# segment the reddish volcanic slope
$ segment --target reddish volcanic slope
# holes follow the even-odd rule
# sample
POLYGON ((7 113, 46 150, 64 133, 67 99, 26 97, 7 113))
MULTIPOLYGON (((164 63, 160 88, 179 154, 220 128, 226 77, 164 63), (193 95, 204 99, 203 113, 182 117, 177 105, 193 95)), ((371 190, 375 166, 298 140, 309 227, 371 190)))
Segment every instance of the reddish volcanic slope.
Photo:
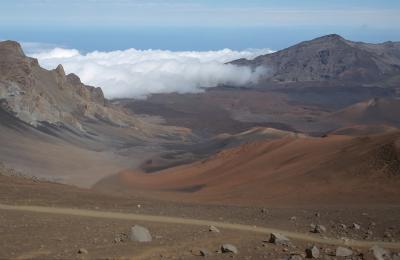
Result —
POLYGON ((323 138, 299 137, 288 136, 277 140, 260 141, 225 150, 206 160, 165 170, 150 174, 128 171, 122 172, 115 176, 102 180, 94 188, 121 190, 128 192, 168 199, 209 202, 260 204, 292 205, 313 203, 314 204, 348 204, 361 203, 365 204, 382 203, 400 203, 400 197, 400 135, 400 131, 391 131, 384 134, 360 137, 340 136, 334 135, 323 138))

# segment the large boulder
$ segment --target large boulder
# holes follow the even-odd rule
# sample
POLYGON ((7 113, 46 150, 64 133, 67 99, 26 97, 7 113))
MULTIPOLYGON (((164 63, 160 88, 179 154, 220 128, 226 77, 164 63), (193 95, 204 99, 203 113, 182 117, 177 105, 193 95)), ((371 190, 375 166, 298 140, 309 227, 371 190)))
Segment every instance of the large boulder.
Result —
POLYGON ((129 237, 131 241, 142 242, 150 242, 152 241, 152 237, 148 229, 144 227, 139 225, 136 225, 132 227, 131 228, 130 236, 129 237))

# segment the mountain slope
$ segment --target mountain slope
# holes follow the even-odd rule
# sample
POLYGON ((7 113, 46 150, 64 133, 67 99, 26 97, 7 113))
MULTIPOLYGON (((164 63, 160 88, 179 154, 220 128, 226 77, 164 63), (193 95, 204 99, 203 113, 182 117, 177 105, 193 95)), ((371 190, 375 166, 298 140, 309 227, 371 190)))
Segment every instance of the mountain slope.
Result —
POLYGON ((334 203, 345 203, 343 204, 378 202, 399 202, 400 194, 398 188, 400 181, 400 131, 394 131, 383 134, 365 137, 331 136, 324 138, 296 137, 287 137, 276 140, 260 141, 225 150, 206 160, 150 174, 127 171, 101 181, 95 187, 101 189, 112 189, 129 192, 139 192, 153 196, 181 200, 190 200, 212 202, 228 202, 248 204, 263 204, 334 203))
POLYGON ((340 81, 357 84, 368 83, 387 83, 391 81, 390 85, 395 86, 400 80, 398 77, 400 73, 400 43, 387 42, 380 44, 373 44, 353 42, 345 39, 338 35, 327 35, 310 41, 306 41, 280 51, 270 54, 260 56, 252 60, 241 59, 231 62, 234 64, 254 67, 263 66, 269 69, 268 74, 262 79, 261 85, 268 82, 285 83, 308 82, 333 81, 340 81))
POLYGON ((134 168, 147 158, 166 149, 163 145, 170 144, 191 142, 194 137, 189 129, 165 125, 157 118, 139 116, 113 104, 106 100, 100 88, 84 85, 76 75, 72 74, 66 75, 61 64, 54 70, 47 70, 40 67, 37 60, 26 56, 18 43, 13 41, 5 41, 0 44, 0 162, 27 174, 58 180, 71 184, 88 187, 98 180, 126 168, 134 168))
POLYGON ((367 101, 357 103, 351 106, 341 110, 333 114, 329 118, 329 120, 336 121, 340 121, 349 124, 360 124, 369 125, 384 124, 393 126, 400 127, 400 99, 389 99, 375 98, 367 101))

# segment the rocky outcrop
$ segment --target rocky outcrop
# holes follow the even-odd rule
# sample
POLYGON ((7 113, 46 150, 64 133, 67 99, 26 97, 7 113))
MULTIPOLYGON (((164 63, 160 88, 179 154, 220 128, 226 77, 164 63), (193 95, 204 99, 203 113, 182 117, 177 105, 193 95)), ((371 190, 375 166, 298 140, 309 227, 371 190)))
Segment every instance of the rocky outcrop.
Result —
POLYGON ((34 126, 38 126, 42 122, 53 124, 62 124, 83 130, 82 129, 81 121, 89 119, 106 121, 112 124, 122 126, 135 125, 135 120, 124 112, 108 104, 101 89, 83 84, 75 74, 66 75, 62 65, 53 70, 46 70, 40 67, 37 60, 26 56, 25 55, 19 43, 12 41, 0 42, 0 99, 2 108, 12 113, 22 120, 34 126))

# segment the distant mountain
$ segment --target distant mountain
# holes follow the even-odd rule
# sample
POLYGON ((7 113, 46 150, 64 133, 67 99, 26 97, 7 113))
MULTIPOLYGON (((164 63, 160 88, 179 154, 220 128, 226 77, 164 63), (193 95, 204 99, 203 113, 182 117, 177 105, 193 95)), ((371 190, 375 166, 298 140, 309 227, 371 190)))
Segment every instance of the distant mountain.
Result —
POLYGON ((349 41, 336 34, 332 34, 309 41, 303 42, 283 50, 270 54, 260 56, 252 60, 241 59, 231 62, 234 64, 253 67, 264 66, 268 69, 268 73, 263 78, 260 84, 271 83, 281 83, 326 82, 330 81, 335 83, 344 82, 359 84, 368 84, 379 83, 388 86, 396 86, 400 81, 400 42, 387 42, 379 44, 373 44, 349 41))

